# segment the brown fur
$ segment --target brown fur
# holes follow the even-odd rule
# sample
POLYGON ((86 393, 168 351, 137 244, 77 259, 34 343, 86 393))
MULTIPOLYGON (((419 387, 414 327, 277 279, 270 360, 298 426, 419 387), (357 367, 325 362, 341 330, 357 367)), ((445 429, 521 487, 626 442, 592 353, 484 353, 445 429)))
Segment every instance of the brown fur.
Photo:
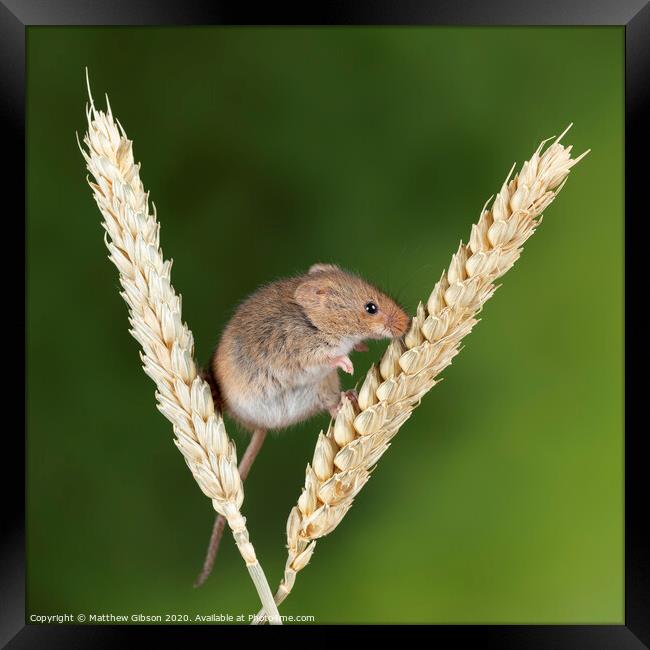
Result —
POLYGON ((331 265, 317 264, 305 275, 276 281, 260 288, 240 305, 225 329, 211 361, 213 394, 217 396, 221 407, 248 429, 280 429, 303 420, 320 411, 333 409, 341 399, 337 370, 331 365, 334 358, 346 355, 364 339, 389 337, 405 334, 410 320, 400 306, 383 292, 359 277, 331 265), (374 302, 379 308, 377 314, 371 315, 364 309, 367 302, 374 302))

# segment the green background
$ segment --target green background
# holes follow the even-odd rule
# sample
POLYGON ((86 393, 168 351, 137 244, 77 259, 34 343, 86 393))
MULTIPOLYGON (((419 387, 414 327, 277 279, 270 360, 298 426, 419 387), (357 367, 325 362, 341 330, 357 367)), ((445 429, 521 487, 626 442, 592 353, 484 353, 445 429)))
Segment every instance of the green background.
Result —
MULTIPOLYGON (((158 208, 164 254, 174 259, 173 283, 183 297, 184 317, 194 332, 199 360, 205 362, 235 304, 264 281, 306 269, 314 261, 336 261, 395 293, 410 311, 426 296, 488 197, 498 190, 512 162, 528 158, 540 141, 575 123, 565 140, 592 152, 579 166, 483 315, 461 354, 400 433, 338 530, 322 541, 281 612, 316 616, 316 622, 623 623, 622 253, 623 249, 623 30, 618 28, 330 28, 314 29, 184 28, 29 28, 28 35, 27 229, 28 397, 28 614, 79 613, 148 614, 253 613, 257 597, 230 537, 225 541, 213 577, 199 591, 192 588, 212 524, 211 504, 198 489, 172 442, 171 428, 154 407, 153 386, 140 368, 136 342, 128 336, 125 306, 118 294, 116 270, 106 259, 99 213, 91 198, 74 131, 85 132, 85 65, 99 106, 107 90, 114 111, 132 139, 144 182, 158 208)), ((299 491, 324 415, 268 441, 246 485, 245 513, 256 549, 272 585, 280 579, 285 561, 285 521, 299 491)), ((353 356, 359 379, 385 345, 373 342, 370 353, 353 356)), ((246 438, 228 423, 241 451, 246 438)))

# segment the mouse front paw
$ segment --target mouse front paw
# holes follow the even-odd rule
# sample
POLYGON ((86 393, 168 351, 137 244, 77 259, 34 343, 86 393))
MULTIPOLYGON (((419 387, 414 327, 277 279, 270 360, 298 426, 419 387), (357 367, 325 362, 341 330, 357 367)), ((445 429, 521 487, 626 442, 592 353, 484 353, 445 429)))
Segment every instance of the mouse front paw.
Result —
POLYGON ((349 374, 353 374, 354 370, 352 362, 348 356, 339 356, 331 359, 330 361, 330 365, 335 368, 341 368, 345 372, 349 374))
POLYGON ((357 343, 359 344, 354 345, 353 350, 356 351, 361 352, 365 352, 369 351, 369 349, 368 345, 363 342, 357 343))

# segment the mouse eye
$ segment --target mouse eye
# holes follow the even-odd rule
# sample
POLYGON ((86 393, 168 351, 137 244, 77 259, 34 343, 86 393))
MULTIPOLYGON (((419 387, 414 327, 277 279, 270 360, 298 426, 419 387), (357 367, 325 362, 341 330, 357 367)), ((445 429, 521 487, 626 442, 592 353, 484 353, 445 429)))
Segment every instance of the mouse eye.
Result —
POLYGON ((378 309, 377 305, 373 302, 369 302, 365 304, 365 310, 370 314, 376 314, 378 310, 378 309))

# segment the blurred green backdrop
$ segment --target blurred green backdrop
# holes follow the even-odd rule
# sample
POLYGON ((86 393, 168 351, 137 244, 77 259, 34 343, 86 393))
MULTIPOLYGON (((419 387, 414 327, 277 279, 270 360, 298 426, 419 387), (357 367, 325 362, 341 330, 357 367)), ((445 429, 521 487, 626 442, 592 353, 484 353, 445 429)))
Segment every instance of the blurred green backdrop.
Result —
MULTIPOLYGON (((130 338, 114 267, 106 260, 99 214, 84 180, 86 171, 74 137, 85 130, 85 65, 100 106, 104 90, 131 139, 161 221, 163 251, 175 260, 173 276, 203 363, 236 303, 262 282, 304 269, 316 261, 337 261, 396 293, 410 311, 425 298, 489 195, 497 191, 514 159, 521 163, 543 139, 576 122, 566 141, 593 152, 576 169, 524 254, 486 309, 460 356, 400 433, 342 525, 321 543, 281 612, 314 615, 317 622, 561 623, 622 623, 623 615, 622 251, 623 247, 623 28, 280 28, 30 28, 28 32, 28 269, 28 613, 198 614, 256 612, 256 594, 229 537, 207 586, 193 590, 214 515, 173 445, 171 428, 154 407, 153 386, 140 368, 136 342, 130 338)), ((255 546, 271 582, 277 584, 283 570, 286 516, 297 498, 323 417, 269 440, 247 483, 244 509, 255 546)), ((379 343, 354 359, 358 379, 384 347, 379 343)), ((244 438, 231 422, 229 430, 243 448, 244 438)))

